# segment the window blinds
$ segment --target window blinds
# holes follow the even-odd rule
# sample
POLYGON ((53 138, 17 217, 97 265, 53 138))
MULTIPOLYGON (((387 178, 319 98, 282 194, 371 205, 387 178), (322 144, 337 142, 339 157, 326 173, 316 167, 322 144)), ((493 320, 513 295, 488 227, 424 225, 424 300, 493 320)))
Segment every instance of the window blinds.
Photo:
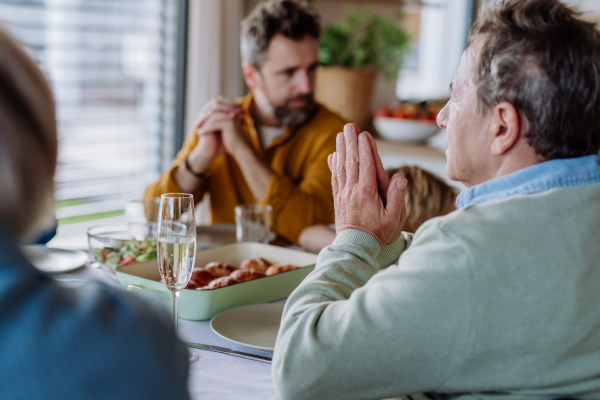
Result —
POLYGON ((82 233, 91 225, 124 221, 123 210, 128 199, 142 197, 145 186, 154 180, 171 159, 174 141, 177 70, 177 36, 178 0, 0 0, 0 25, 12 33, 38 63, 52 86, 56 98, 59 147, 58 165, 55 178, 59 235, 82 233))

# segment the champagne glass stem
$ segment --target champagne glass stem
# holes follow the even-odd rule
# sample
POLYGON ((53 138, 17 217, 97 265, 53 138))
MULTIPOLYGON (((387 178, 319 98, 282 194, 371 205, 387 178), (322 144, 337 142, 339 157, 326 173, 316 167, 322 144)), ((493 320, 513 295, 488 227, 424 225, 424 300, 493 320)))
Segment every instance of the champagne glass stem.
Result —
POLYGON ((173 315, 175 331, 176 335, 178 334, 178 306, 180 291, 176 291, 174 290, 172 291, 173 299, 173 315))

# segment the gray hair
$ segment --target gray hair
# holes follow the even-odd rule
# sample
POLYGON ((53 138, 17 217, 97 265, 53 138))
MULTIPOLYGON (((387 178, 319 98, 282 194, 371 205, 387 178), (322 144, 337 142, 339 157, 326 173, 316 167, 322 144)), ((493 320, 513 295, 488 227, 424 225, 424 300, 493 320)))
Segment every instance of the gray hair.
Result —
POLYGON ((488 3, 470 32, 470 43, 483 35, 485 39, 473 78, 476 87, 480 111, 484 111, 503 101, 511 102, 529 123, 530 128, 526 135, 529 143, 543 159, 567 158, 595 154, 600 150, 600 34, 593 24, 580 20, 580 14, 557 0, 507 0, 488 3))
POLYGON ((271 40, 278 33, 295 40, 299 40, 308 34, 318 41, 321 31, 320 18, 317 12, 304 2, 289 0, 271 0, 258 4, 247 18, 242 21, 240 38, 241 48, 241 57, 243 62, 247 62, 259 70, 265 61, 268 47, 271 40))
POLYGON ((53 196, 53 179, 55 170, 57 153, 57 141, 54 99, 50 88, 38 67, 26 54, 9 34, 0 29, 0 213, 0 224, 20 239, 24 239, 32 235, 47 212, 53 196))

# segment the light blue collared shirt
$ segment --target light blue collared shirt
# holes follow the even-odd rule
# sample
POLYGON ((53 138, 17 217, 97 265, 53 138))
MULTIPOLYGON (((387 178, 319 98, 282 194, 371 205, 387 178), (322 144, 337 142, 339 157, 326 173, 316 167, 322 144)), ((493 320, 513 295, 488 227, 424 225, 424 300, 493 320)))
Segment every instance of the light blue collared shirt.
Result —
POLYGON ((504 176, 474 186, 460 193, 456 201, 459 208, 508 198, 514 196, 531 194, 555 188, 600 183, 600 156, 591 155, 583 157, 551 160, 525 168, 504 176))

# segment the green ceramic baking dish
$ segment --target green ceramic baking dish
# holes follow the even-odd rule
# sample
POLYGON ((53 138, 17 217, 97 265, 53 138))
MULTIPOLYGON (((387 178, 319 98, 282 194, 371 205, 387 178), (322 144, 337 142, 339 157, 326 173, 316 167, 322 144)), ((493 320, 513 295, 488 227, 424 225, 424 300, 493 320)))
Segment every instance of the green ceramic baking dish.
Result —
MULTIPOLYGON (((188 320, 207 320, 219 313, 228 309, 251 304, 264 303, 286 298, 314 268, 318 255, 281 247, 258 243, 245 242, 243 243, 234 243, 202 250, 196 252, 195 267, 201 267, 210 262, 217 261, 228 263, 238 267, 245 259, 261 257, 275 264, 290 264, 300 266, 298 269, 211 290, 196 290, 184 289, 181 293, 179 303, 179 317, 188 320)), ((142 294, 155 296, 167 306, 172 308, 172 298, 171 294, 164 284, 160 282, 160 277, 157 260, 117 267, 116 273, 119 280, 124 287, 142 294)))

